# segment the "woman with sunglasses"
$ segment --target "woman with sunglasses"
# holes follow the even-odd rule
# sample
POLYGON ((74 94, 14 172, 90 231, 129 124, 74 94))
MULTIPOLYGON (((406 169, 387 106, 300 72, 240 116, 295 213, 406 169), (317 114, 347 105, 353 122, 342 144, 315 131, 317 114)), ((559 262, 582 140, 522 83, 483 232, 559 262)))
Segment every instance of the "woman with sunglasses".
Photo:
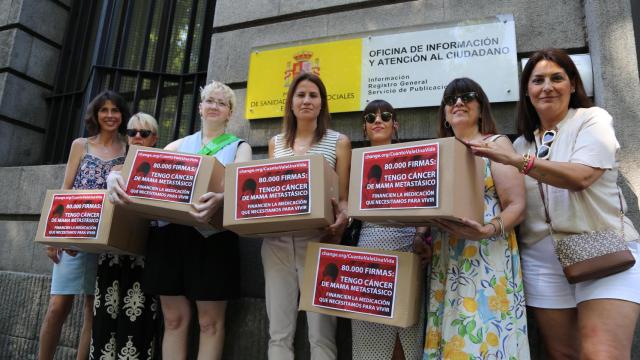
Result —
MULTIPOLYGON (((94 318, 91 342, 90 359, 98 359, 106 354, 115 357, 126 354, 132 357, 136 355, 151 359, 155 357, 156 339, 156 330, 159 326, 158 301, 153 295, 143 292, 141 282, 145 264, 145 256, 129 256, 108 254, 99 254, 96 282, 96 299, 94 303, 94 318)), ((155 146, 158 138, 158 125, 156 120, 153 116, 139 111, 128 120, 126 133, 129 146, 134 145, 149 147, 155 146)), ((118 174, 122 166, 118 165, 113 167, 107 179, 108 188, 112 191, 114 174, 118 174)), ((108 194, 109 201, 114 202, 114 195, 108 194)))
POLYGON ((526 175, 527 206, 526 219, 520 229, 523 267, 527 304, 535 315, 546 349, 553 358, 629 359, 633 336, 640 308, 640 263, 622 273, 569 285, 554 251, 554 242, 546 222, 545 207, 549 215, 554 237, 558 237, 605 229, 621 230, 621 217, 624 237, 634 257, 638 260, 638 234, 629 219, 620 214, 620 209, 625 207, 617 186, 619 145, 616 138, 611 117, 605 110, 593 106, 586 94, 578 71, 572 60, 563 50, 545 49, 532 54, 523 71, 520 84, 520 98, 518 109, 518 130, 521 135, 515 142, 516 154, 500 145, 477 141, 470 144, 476 154, 510 166, 526 175))
MULTIPOLYGON (((421 358, 424 338, 423 319, 422 315, 419 322, 413 326, 407 328, 403 328, 364 321, 352 320, 352 358, 361 360, 415 359, 421 358)), ((430 247, 425 243, 426 233, 426 227, 391 227, 363 222, 361 228, 357 246, 377 249, 410 252, 415 250, 423 258, 425 263, 430 260, 430 247)), ((363 112, 363 128, 364 138, 369 140, 371 146, 391 144, 393 140, 398 138, 398 131, 399 125, 394 108, 387 102, 383 100, 375 100, 368 103, 363 112)), ((367 174, 369 183, 381 181, 382 170, 377 166, 367 174)))
MULTIPOLYGON (((319 77, 310 73, 300 73, 292 82, 287 93, 283 123, 283 132, 270 139, 268 147, 269 158, 279 158, 297 155, 320 154, 335 169, 339 179, 339 199, 332 199, 336 221, 325 230, 314 230, 263 239, 261 252, 265 279, 265 292, 269 329, 268 358, 272 360, 285 360, 294 358, 293 345, 298 309, 298 298, 304 272, 304 268, 307 245, 310 241, 338 242, 347 223, 347 205, 351 146, 348 137, 329 128, 331 117, 329 111, 326 88, 319 77)), ((335 340, 336 317, 307 312, 308 334, 312 359, 337 359, 337 350, 335 340)))
MULTIPOLYGON (((104 189, 106 185, 106 178, 111 168, 124 162, 125 144, 124 137, 125 125, 121 119, 129 117, 128 105, 120 95, 112 91, 105 91, 96 96, 87 107, 85 118, 85 127, 90 137, 75 139, 72 144, 64 176, 63 189, 104 189)), ((51 296, 40 332, 40 337, 38 359, 53 359, 63 325, 72 307, 75 295, 84 295, 83 314, 83 323, 78 346, 77 359, 88 359, 93 315, 93 307, 97 261, 96 255, 82 252, 68 251, 53 247, 47 247, 47 254, 54 264, 52 273, 51 296)))
MULTIPOLYGON (((188 334, 192 311, 190 303, 195 302, 199 331, 198 359, 221 359, 223 350, 225 313, 228 300, 236 298, 240 292, 239 268, 240 258, 237 234, 227 231, 218 231, 163 222, 159 221, 159 226, 153 231, 147 244, 147 254, 142 286, 145 291, 160 296, 164 325, 162 345, 162 359, 187 359, 188 334)), ((200 90, 201 102, 199 106, 202 130, 168 144, 164 149, 178 152, 213 156, 224 165, 235 162, 251 161, 252 151, 248 143, 225 131, 236 104, 236 98, 232 89, 219 81, 213 81, 200 90)), ((224 203, 224 193, 208 192, 192 203, 193 210, 190 214, 200 222, 207 224, 224 203)), ((110 192, 119 202, 126 203, 130 201, 124 190, 124 181, 119 177, 110 192)))
MULTIPOLYGON (((462 219, 458 222, 438 220, 432 229, 433 243, 432 272, 430 276, 430 293, 424 359, 482 358, 487 359, 529 359, 526 313, 518 248, 513 229, 524 217, 525 198, 523 177, 512 167, 484 158, 484 199, 485 203, 484 222, 480 223, 467 219, 462 219)), ((489 100, 480 85, 468 78, 458 78, 449 83, 444 92, 438 115, 439 123, 439 133, 441 137, 455 136, 463 141, 482 141, 499 144, 515 153, 508 138, 496 134, 497 129, 490 108, 489 100)))

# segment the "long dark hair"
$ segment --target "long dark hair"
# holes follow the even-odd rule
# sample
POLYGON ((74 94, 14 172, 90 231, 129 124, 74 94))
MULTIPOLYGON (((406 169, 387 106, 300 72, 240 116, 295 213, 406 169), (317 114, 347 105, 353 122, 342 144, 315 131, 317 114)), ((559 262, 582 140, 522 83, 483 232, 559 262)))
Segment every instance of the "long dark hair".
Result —
POLYGON ((478 129, 481 134, 495 134, 497 130, 496 124, 491 112, 490 103, 486 94, 478 83, 471 79, 466 77, 464 78, 457 78, 451 81, 447 86, 443 94, 443 98, 438 113, 438 119, 439 127, 438 131, 439 137, 450 137, 455 135, 452 128, 445 126, 446 119, 444 98, 447 96, 456 95, 468 92, 475 92, 480 106, 480 117, 478 120, 478 129))
POLYGON ((118 133, 122 135, 126 134, 127 122, 130 117, 130 113, 128 105, 122 96, 116 92, 110 90, 106 90, 95 97, 88 106, 85 115, 85 126, 90 137, 91 136, 95 136, 100 132, 100 128, 98 120, 98 113, 100 109, 107 101, 111 101, 120 111, 122 120, 120 125, 118 128, 118 133))
POLYGON ((316 143, 320 141, 325 134, 330 125, 331 116, 329 112, 326 89, 321 79, 317 76, 311 73, 301 73, 294 79, 289 88, 287 95, 285 106, 285 111, 283 125, 283 130, 285 142, 288 147, 293 148, 294 144, 297 127, 297 122, 292 107, 292 103, 295 91, 299 83, 306 80, 315 84, 319 89, 321 100, 321 109, 318 116, 316 128, 312 143, 316 143))
POLYGON ((528 95, 528 84, 533 70, 539 61, 545 60, 554 62, 565 71, 575 91, 570 95, 569 108, 585 108, 592 107, 593 104, 586 94, 580 75, 574 63, 569 56, 564 50, 552 48, 547 48, 535 52, 529 59, 523 70, 520 82, 520 97, 517 108, 518 118, 518 133, 524 136, 528 142, 534 141, 534 131, 540 127, 540 119, 528 95))

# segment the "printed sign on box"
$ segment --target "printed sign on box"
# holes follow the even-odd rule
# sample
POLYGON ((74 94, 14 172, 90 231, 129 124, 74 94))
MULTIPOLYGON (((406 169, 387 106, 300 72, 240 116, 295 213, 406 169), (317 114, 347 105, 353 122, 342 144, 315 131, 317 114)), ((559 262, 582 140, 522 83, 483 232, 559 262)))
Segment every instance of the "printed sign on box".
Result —
POLYGON ((302 214, 310 213, 310 165, 309 160, 301 160, 282 163, 252 166, 241 166, 236 169, 236 220, 302 214))
POLYGON ((316 283, 312 305, 338 310, 391 318, 393 313, 398 265, 398 256, 325 248, 320 247, 318 254, 318 261, 316 271, 316 283))
POLYGON ((47 238, 84 238, 93 239, 97 238, 98 231, 104 202, 104 194, 100 193, 92 194, 82 193, 84 194, 60 194, 54 195, 48 214, 44 237, 47 238))
POLYGON ((431 208, 438 207, 438 197, 439 143, 407 147, 363 152, 361 187, 360 185, 360 210, 383 209, 431 208))
POLYGON ((126 191, 128 195, 135 197, 180 203, 191 203, 192 196, 201 160, 199 156, 142 150, 137 150, 131 171, 128 180, 126 191))

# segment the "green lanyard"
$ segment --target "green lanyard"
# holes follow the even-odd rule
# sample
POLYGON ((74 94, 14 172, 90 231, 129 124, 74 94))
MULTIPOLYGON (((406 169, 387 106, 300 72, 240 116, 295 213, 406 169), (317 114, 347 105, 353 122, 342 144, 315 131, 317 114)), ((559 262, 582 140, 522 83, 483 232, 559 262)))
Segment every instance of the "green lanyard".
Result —
POLYGON ((202 148, 197 154, 202 155, 212 156, 214 155, 223 148, 227 145, 239 140, 235 135, 224 133, 213 139, 202 148))

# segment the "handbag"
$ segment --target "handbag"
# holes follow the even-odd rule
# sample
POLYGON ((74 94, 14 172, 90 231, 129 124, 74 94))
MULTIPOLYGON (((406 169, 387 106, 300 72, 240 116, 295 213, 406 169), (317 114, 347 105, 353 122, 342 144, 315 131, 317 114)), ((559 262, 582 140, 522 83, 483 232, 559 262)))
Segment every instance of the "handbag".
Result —
MULTIPOLYGON (((562 266, 565 276, 570 284, 597 279, 624 271, 632 267, 635 263, 635 259, 629 249, 624 238, 624 214, 621 194, 618 187, 618 195, 620 206, 620 232, 610 229, 574 234, 558 240, 554 240, 555 253, 562 266)), ((541 182, 537 181, 545 212, 546 222, 553 239, 553 230, 550 217, 541 182)))
POLYGON ((362 221, 354 219, 350 219, 350 221, 342 236, 341 240, 340 245, 349 246, 357 246, 359 240, 360 234, 362 227, 362 221))

